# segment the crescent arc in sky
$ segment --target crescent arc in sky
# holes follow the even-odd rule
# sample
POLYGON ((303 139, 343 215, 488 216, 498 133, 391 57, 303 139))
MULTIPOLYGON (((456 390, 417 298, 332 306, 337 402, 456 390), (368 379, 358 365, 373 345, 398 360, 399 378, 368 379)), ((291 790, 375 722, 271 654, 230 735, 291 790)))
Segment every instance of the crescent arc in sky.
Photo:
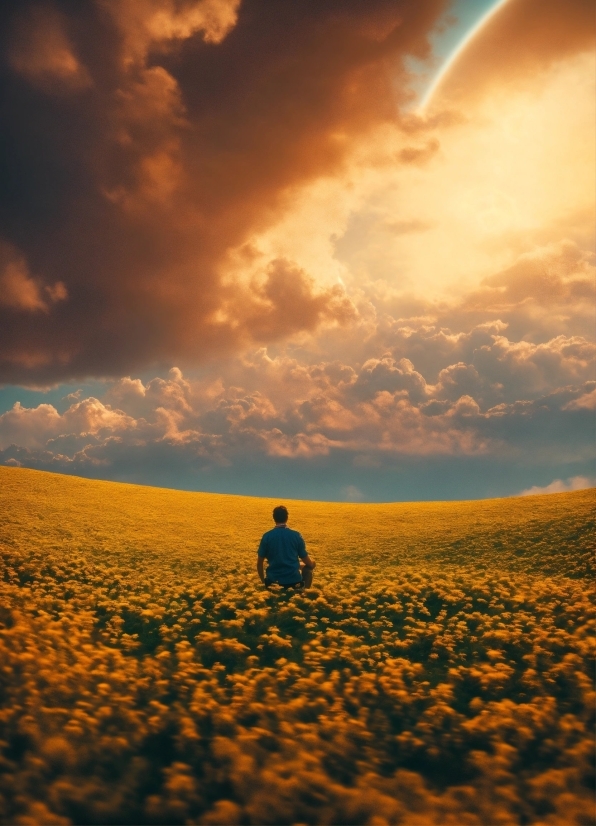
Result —
POLYGON ((468 45, 493 17, 502 8, 511 0, 497 0, 467 33, 451 53, 437 74, 429 87, 423 97, 418 108, 419 112, 423 112, 427 107, 432 98, 451 68, 468 45))

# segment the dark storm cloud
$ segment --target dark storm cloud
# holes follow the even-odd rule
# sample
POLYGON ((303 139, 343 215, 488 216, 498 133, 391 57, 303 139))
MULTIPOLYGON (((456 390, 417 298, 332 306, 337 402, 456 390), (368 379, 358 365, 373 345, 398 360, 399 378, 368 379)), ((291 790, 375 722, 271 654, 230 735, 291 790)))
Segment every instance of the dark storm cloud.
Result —
POLYGON ((14 264, 0 273, 0 382, 33 383, 86 375, 115 375, 147 365, 229 352, 252 341, 270 341, 300 329, 313 329, 322 321, 343 323, 353 311, 337 291, 318 292, 309 277, 290 262, 265 263, 259 284, 233 284, 222 275, 226 252, 281 213, 292 186, 339 168, 352 138, 396 114, 396 85, 404 53, 426 54, 426 34, 443 9, 444 0, 341 0, 278 2, 265 0, 201 0, 197 2, 101 0, 86 3, 56 2, 4 2, 0 14, 0 117, 3 125, 0 140, 0 241, 14 264), (292 315, 289 328, 275 320, 280 310, 292 315))

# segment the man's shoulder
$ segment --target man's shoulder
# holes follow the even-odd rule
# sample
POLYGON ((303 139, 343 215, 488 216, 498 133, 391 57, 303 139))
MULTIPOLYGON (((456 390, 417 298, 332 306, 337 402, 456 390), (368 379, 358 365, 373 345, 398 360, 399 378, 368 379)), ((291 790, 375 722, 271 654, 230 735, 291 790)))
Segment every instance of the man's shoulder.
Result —
POLYGON ((297 531, 287 527, 282 528, 277 526, 269 530, 264 533, 262 538, 265 539, 269 537, 277 536, 281 534, 285 537, 296 537, 302 539, 301 534, 297 531))

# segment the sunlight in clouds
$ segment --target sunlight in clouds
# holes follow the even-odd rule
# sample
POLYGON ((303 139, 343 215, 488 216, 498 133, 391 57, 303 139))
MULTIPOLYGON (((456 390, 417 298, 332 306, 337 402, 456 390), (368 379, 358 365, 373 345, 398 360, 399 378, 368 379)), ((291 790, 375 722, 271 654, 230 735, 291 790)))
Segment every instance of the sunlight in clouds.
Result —
POLYGON ((372 281, 382 280, 399 292, 448 297, 469 288, 494 271, 511 265, 518 254, 542 243, 572 236, 587 244, 593 230, 594 56, 584 54, 552 69, 541 78, 539 91, 532 87, 513 94, 508 90, 482 101, 458 120, 436 128, 420 120, 412 138, 397 128, 383 127, 354 154, 343 178, 321 180, 295 194, 281 223, 250 241, 263 260, 282 255, 296 261, 323 283, 343 282, 355 290, 372 281))

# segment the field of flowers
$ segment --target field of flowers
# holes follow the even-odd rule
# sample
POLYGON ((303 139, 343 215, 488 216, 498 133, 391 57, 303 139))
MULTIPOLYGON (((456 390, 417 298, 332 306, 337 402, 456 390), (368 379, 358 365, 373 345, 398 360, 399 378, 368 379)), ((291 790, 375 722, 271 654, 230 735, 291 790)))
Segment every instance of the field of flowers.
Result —
POLYGON ((71 478, 16 468, 0 468, 0 822, 13 824, 412 824, 590 824, 594 822, 593 557, 594 491, 479 502, 366 505, 288 502, 291 525, 301 531, 317 564, 313 589, 295 593, 264 591, 254 569, 258 539, 270 526, 271 500, 181 492, 71 478))

